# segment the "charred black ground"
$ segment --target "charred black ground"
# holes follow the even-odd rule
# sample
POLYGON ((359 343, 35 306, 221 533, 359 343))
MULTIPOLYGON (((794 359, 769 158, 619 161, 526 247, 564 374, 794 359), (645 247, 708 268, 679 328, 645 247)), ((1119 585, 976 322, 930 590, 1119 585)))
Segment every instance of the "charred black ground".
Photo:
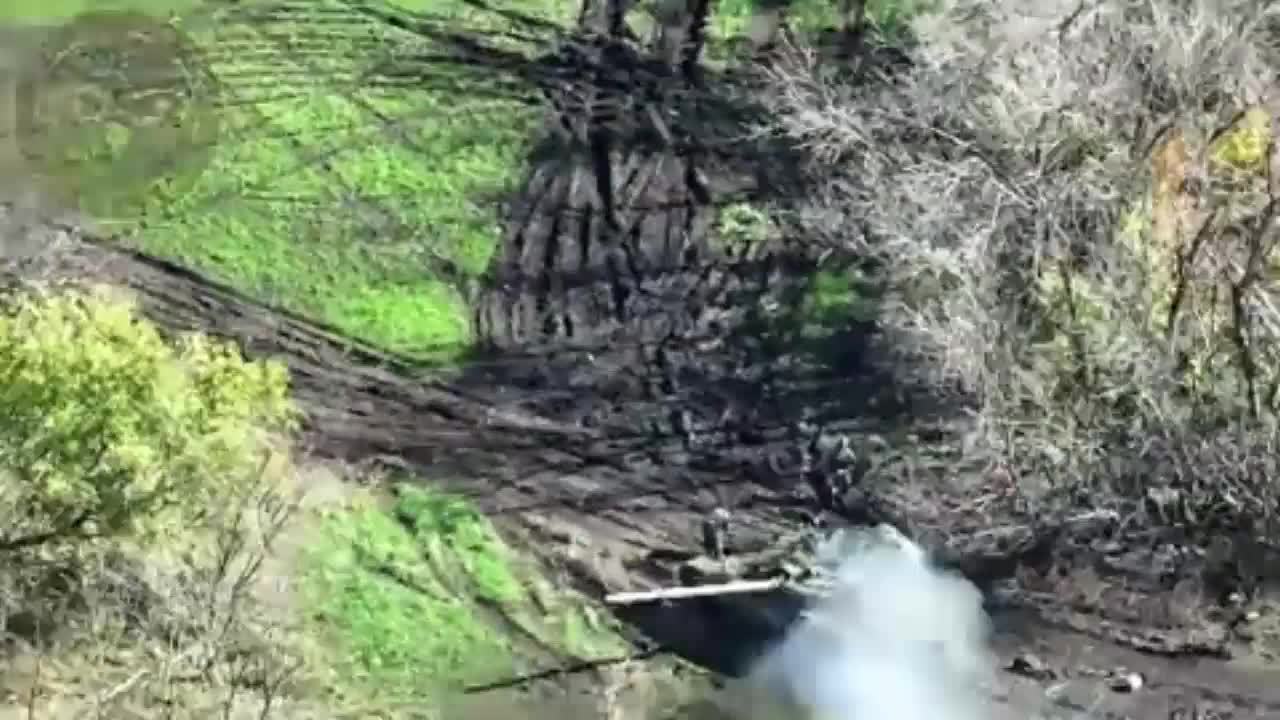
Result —
MULTIPOLYGON (((1227 653, 1226 620, 1196 627, 1155 613, 1176 566, 1163 539, 1106 524, 1086 530, 1046 526, 1013 505, 1002 516, 1005 528, 988 528, 989 519, 957 516, 937 469, 949 462, 949 408, 898 384, 882 360, 874 323, 852 319, 807 337, 804 304, 816 271, 859 262, 833 254, 785 225, 762 241, 728 246, 714 232, 717 208, 747 201, 785 218, 788 202, 806 193, 801 150, 750 132, 766 109, 753 100, 753 66, 719 72, 702 63, 708 4, 694 3, 675 53, 667 37, 644 43, 631 38, 609 10, 586 12, 578 29, 520 16, 527 40, 523 49, 407 15, 377 13, 379 20, 432 37, 452 50, 441 57, 399 59, 370 82, 463 83, 461 90, 496 93, 546 105, 550 120, 521 193, 503 200, 506 236, 494 265, 479 286, 468 287, 481 347, 456 370, 431 371, 255 301, 186 269, 87 237, 40 272, 112 280, 137 292, 150 316, 171 329, 201 329, 238 340, 250 353, 282 356, 292 368, 297 397, 308 412, 307 441, 316 454, 405 467, 467 495, 556 569, 594 593, 669 582, 678 562, 699 553, 699 521, 717 506, 734 514, 733 552, 749 552, 818 522, 833 524, 888 520, 904 528, 987 589, 1009 654, 1049 637, 1053 654, 1069 664, 1081 648, 1152 664, 1156 673, 1185 673, 1181 662, 1151 656, 1213 656, 1227 653), (821 507, 811 480, 833 438, 845 437, 858 459, 857 484, 840 505, 821 507), (1052 585, 1055 572, 1086 565, 1115 582, 1114 592, 1089 607, 1065 601, 1052 585), (882 460, 916 454, 918 474, 888 478, 872 472, 882 460), (588 561, 565 550, 589 546, 588 561)), ((771 598, 772 611, 742 601, 652 605, 622 612, 646 639, 722 672, 736 674, 778 634, 799 607, 788 598, 771 598)), ((1274 690, 1218 669, 1216 676, 1238 717, 1263 717, 1280 707, 1274 690)), ((895 52, 866 50, 849 69, 902 65, 895 52)))

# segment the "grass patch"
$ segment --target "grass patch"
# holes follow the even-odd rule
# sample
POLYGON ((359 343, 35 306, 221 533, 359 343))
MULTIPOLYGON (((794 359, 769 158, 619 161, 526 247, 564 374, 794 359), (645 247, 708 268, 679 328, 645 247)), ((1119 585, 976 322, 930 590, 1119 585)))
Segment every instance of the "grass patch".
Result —
MULTIPOLYGON (((839 4, 828 0, 791 0, 787 12, 790 25, 794 31, 806 34, 837 27, 839 23, 839 4)), ((757 8, 771 3, 766 0, 719 0, 711 26, 713 37, 722 40, 738 37, 745 33, 757 8)), ((866 9, 866 16, 871 25, 887 35, 903 30, 910 17, 926 8, 926 0, 869 0, 866 9)))
MULTIPOLYGON (((432 50, 422 38, 349 13, 319 24, 318 15, 347 5, 318 0, 305 12, 250 23, 232 6, 193 8, 192 0, 59 0, 50 4, 24 0, 6 11, 9 18, 46 21, 64 19, 88 8, 141 10, 159 16, 175 13, 180 25, 202 48, 223 95, 218 144, 211 149, 185 148, 190 161, 182 183, 137 181, 130 167, 111 168, 113 187, 142 187, 144 196, 120 217, 100 217, 138 248, 195 268, 269 303, 323 321, 356 338, 424 360, 456 361, 472 340, 467 300, 458 287, 484 272, 500 240, 496 212, 487 199, 501 196, 520 179, 529 141, 540 121, 536 110, 509 102, 423 87, 379 90, 361 83, 360 72, 392 53, 428 55, 432 50)), ((508 21, 455 0, 401 0, 391 4, 479 31, 509 30, 508 21)), ((751 15, 750 0, 725 0, 715 15, 716 33, 723 37, 741 32, 751 15)), ((798 28, 817 29, 834 21, 832 5, 814 0, 799 0, 791 13, 798 28)), ((557 0, 517 0, 502 7, 566 21, 574 8, 557 0)), ((873 2, 868 13, 877 18, 894 16, 905 0, 873 2)))
POLYGON ((336 651, 338 677, 349 678, 352 691, 392 698, 395 702, 431 706, 464 685, 483 682, 546 666, 549 661, 535 646, 542 644, 559 652, 582 656, 597 656, 622 652, 623 644, 607 623, 582 601, 550 589, 533 568, 502 542, 490 524, 462 500, 401 484, 392 500, 329 513, 324 519, 319 541, 304 557, 304 598, 336 651))
MULTIPOLYGON (((263 67, 233 54, 217 55, 214 69, 238 108, 224 114, 224 138, 197 188, 177 198, 158 193, 152 209, 164 219, 136 236, 142 248, 203 269, 267 301, 328 322, 344 332, 397 352, 448 360, 471 340, 465 301, 453 283, 431 268, 446 265, 473 277, 484 271, 500 237, 495 211, 480 200, 504 192, 517 180, 536 118, 528 109, 505 103, 416 89, 390 93, 362 88, 353 78, 370 59, 356 42, 361 32, 376 33, 387 48, 424 50, 418 37, 363 22, 350 24, 351 40, 329 38, 333 53, 304 55, 279 39, 290 35, 297 44, 333 31, 301 21, 216 29, 205 43, 214 48, 229 34, 249 35, 257 45, 275 50, 266 56, 273 67, 263 67), (285 98, 260 84, 241 88, 239 77, 260 81, 271 76, 292 79, 285 98)), ((483 24, 459 2, 400 3, 414 10, 432 10, 470 24, 483 24)))
MULTIPOLYGON (((774 352, 783 353, 796 350, 826 363, 847 352, 846 342, 850 332, 874 324, 878 313, 879 293, 871 272, 847 260, 832 260, 814 272, 795 288, 787 290, 776 303, 764 301, 751 311, 746 332, 759 338, 774 352)), ((755 248, 777 236, 780 230, 766 208, 746 203, 734 203, 718 209, 712 241, 719 249, 734 258, 748 258, 755 248)))
MULTIPOLYGON (((765 4, 760 0, 720 0, 716 7, 711 26, 714 38, 729 39, 744 35, 757 8, 765 4)), ((836 4, 823 0, 796 0, 790 4, 787 12, 792 28, 801 32, 810 32, 834 26, 838 19, 836 4)))
POLYGON ((835 270, 825 269, 817 272, 812 279, 800 310, 804 323, 802 332, 808 337, 824 337, 832 332, 851 323, 873 322, 877 314, 876 291, 872 282, 865 273, 855 268, 835 270))
MULTIPOLYGON (((829 267, 817 270, 787 304, 791 309, 786 315, 785 325, 805 338, 819 339, 846 328, 851 323, 873 322, 877 312, 876 289, 868 272, 848 263, 829 263, 829 267)), ((768 209, 747 203, 733 203, 717 210, 713 239, 727 254, 738 255, 776 236, 779 230, 768 209)))
MULTIPOLYGON (((522 174, 528 144, 540 121, 536 110, 512 102, 423 87, 375 88, 361 80, 369 67, 394 56, 435 52, 422 37, 384 25, 337 2, 289 3, 294 10, 264 20, 237 6, 192 8, 187 0, 120 1, 119 8, 138 9, 163 17, 174 11, 179 26, 203 49, 203 56, 220 85, 219 138, 213 149, 181 148, 177 164, 202 170, 190 183, 148 178, 126 213, 94 213, 138 248, 197 269, 265 301, 333 325, 341 331, 385 348, 427 359, 451 360, 464 350, 471 338, 466 302, 458 287, 485 270, 501 236, 493 200, 512 188, 522 174)), ((510 30, 508 21, 455 0, 403 0, 390 4, 456 22, 457 27, 484 32, 510 30)), ((62 20, 88 7, 116 9, 117 5, 65 0, 44 12, 33 2, 7 14, 29 20, 62 20)), ((526 0, 502 6, 543 16, 564 17, 573 9, 557 0, 526 0)), ((115 187, 136 185, 126 166, 109 175, 115 187)))
POLYGON ((748 203, 734 203, 718 209, 715 226, 715 240, 723 246, 723 250, 736 255, 767 239, 776 231, 776 227, 766 211, 748 203))
POLYGON ((0 23, 27 24, 46 24, 67 21, 86 11, 141 11, 161 18, 171 12, 182 12, 198 8, 204 0, 6 0, 0 11, 0 23))
POLYGON ((875 327, 879 313, 880 289, 866 270, 840 262, 832 262, 831 266, 817 270, 802 282, 784 290, 777 299, 761 299, 751 309, 742 330, 743 336, 756 343, 758 351, 769 357, 789 355, 801 358, 817 367, 836 369, 856 360, 861 354, 866 335, 875 327))

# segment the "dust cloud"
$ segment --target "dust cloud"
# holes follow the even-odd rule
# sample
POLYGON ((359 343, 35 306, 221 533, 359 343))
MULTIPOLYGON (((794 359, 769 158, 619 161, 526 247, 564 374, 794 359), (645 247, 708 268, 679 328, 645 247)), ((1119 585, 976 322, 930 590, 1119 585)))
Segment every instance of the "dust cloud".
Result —
POLYGON ((884 524, 876 529, 842 533, 830 538, 819 550, 819 561, 835 578, 834 592, 810 608, 781 644, 759 662, 750 684, 771 701, 753 708, 749 716, 811 720, 984 720, 988 717, 987 692, 995 663, 987 645, 990 627, 978 589, 961 576, 936 568, 919 546, 884 524))

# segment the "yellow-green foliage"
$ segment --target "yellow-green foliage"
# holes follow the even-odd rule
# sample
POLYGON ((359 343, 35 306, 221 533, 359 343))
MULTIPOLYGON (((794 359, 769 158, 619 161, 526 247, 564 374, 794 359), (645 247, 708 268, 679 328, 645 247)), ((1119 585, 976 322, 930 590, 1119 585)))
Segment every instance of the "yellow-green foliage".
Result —
MULTIPOLYGON (((1070 351, 1082 344, 1087 350, 1109 347, 1120 338, 1142 332, 1149 337, 1166 337, 1170 312, 1179 283, 1180 265, 1204 216, 1183 195, 1182 180, 1193 155, 1180 133, 1156 154, 1151 192, 1136 203, 1122 219, 1116 235, 1117 244, 1144 274, 1141 296, 1103 297, 1098 280, 1075 273, 1070 274, 1070 295, 1060 266, 1050 264, 1040 280, 1039 296, 1056 330, 1045 347, 1062 370, 1071 371, 1070 351)), ((1180 301, 1177 334, 1187 373, 1183 380, 1207 393, 1220 389, 1233 361, 1234 351, 1229 333, 1231 310, 1223 279, 1204 258, 1223 251, 1211 242, 1188 268, 1180 301)), ((1247 182, 1258 181, 1265 166, 1271 135, 1269 113, 1255 108, 1207 149, 1210 184, 1218 188, 1215 200, 1228 216, 1247 210, 1251 199, 1247 182)), ((1274 368, 1260 368, 1263 376, 1274 375, 1274 368)))
POLYGON ((1262 170, 1267 159, 1267 153, 1271 139, 1271 118, 1268 112, 1258 107, 1247 112, 1235 127, 1223 134, 1215 143, 1210 153, 1210 157, 1216 164, 1246 172, 1257 172, 1262 170))
POLYGON ((771 222, 768 214, 756 207, 746 203, 735 203, 723 207, 718 213, 716 229, 723 239, 735 250, 742 249, 766 240, 771 232, 771 222))
MULTIPOLYGON (((1111 369, 1123 374, 1129 372, 1123 364, 1109 369, 1101 359, 1115 354, 1121 343, 1165 336, 1176 280, 1177 247, 1155 242, 1151 218, 1151 203, 1144 202, 1136 204, 1121 220, 1116 241, 1143 274, 1144 284, 1138 297, 1126 292, 1109 297, 1103 290, 1110 285, 1107 281, 1069 269, 1066 264, 1055 261, 1045 263, 1038 281, 1038 293, 1051 330, 1039 349, 1065 382, 1072 383, 1078 379, 1077 371, 1088 370, 1094 379, 1111 369), (1083 350, 1090 365, 1086 369, 1078 366, 1077 350, 1083 350)), ((1195 350, 1189 355, 1188 380, 1202 382, 1210 379, 1204 375, 1212 367, 1222 368, 1220 362, 1210 362, 1210 356, 1222 359, 1214 353, 1215 339, 1211 337, 1185 338, 1195 350)), ((1204 312, 1202 305, 1213 297, 1211 289, 1192 285, 1183 300, 1183 312, 1204 312)))
POLYGON ((1038 279, 1038 291, 1041 302, 1052 324, 1052 332, 1043 348, 1055 358, 1055 364, 1068 362, 1073 350, 1073 342, 1083 341, 1088 348, 1096 345, 1111 316, 1107 302, 1099 296, 1093 282, 1077 273, 1063 273, 1064 266, 1054 262, 1045 265, 1038 279))
POLYGON ((287 370, 277 363, 246 362, 234 347, 194 334, 170 344, 151 323, 137 317, 134 305, 101 289, 89 292, 38 293, 21 298, 0 317, 0 503, 20 510, 5 509, 0 547, 25 537, 71 532, 108 534, 138 531, 147 535, 197 523, 208 509, 215 508, 259 480, 271 447, 296 424, 296 411, 289 400, 287 370))

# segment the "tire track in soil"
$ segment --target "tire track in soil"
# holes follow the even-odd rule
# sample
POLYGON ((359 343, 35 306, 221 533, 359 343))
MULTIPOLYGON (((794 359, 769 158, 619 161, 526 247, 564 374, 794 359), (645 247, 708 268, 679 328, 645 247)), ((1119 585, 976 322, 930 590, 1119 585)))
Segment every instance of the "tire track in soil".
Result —
MULTIPOLYGON (((409 363, 249 298, 175 264, 88 243, 53 258, 52 275, 105 280, 133 290, 147 315, 171 330, 201 330, 235 340, 252 355, 281 357, 291 368, 297 400, 307 412, 305 442, 317 455, 403 465, 474 500, 480 509, 534 540, 535 550, 582 584, 598 592, 669 582, 653 551, 676 555, 698 544, 699 519, 719 502, 734 506, 744 542, 760 542, 796 527, 796 510, 811 502, 798 488, 794 464, 805 409, 818 408, 845 433, 877 427, 881 419, 861 413, 874 391, 891 391, 891 383, 866 363, 831 369, 773 354, 746 328, 762 297, 784 302, 814 264, 805 254, 778 242, 727 258, 708 237, 716 198, 767 190, 768 172, 742 172, 742 159, 704 153, 691 173, 689 156, 674 149, 656 153, 642 145, 632 149, 615 146, 610 157, 618 179, 616 197, 605 207, 590 163, 549 161, 532 170, 490 282, 477 296, 475 325, 488 348, 454 377, 417 379, 409 363), (699 174, 715 192, 690 185, 699 174)), ((721 642, 751 613, 725 604, 699 603, 648 621, 681 626, 697 645, 721 642)), ((1253 685, 1221 672, 1239 717, 1265 717, 1271 701, 1253 685)), ((1144 659, 1155 678, 1175 663, 1144 659)))
MULTIPOLYGON (((597 591, 619 588, 627 579, 602 563, 575 560, 566 550, 586 540, 593 551, 604 547, 621 555, 613 562, 656 583, 667 579, 643 562, 648 549, 676 550, 694 545, 693 530, 715 481, 729 474, 731 483, 741 482, 742 463, 735 458, 715 460, 715 451, 691 452, 679 435, 657 439, 623 428, 610 437, 606 431, 635 416, 621 411, 613 426, 587 427, 558 420, 556 414, 534 415, 538 403, 493 402, 463 383, 408 378, 409 368, 401 359, 355 343, 313 323, 270 308, 188 270, 127 251, 83 243, 48 259, 40 275, 111 282, 136 293, 146 315, 171 330, 201 330, 239 342, 252 355, 281 357, 292 369, 297 399, 307 412, 306 441, 317 454, 358 461, 386 455, 475 499, 480 508, 527 533, 542 556, 597 591)), ((1098 711, 1123 704, 1125 717, 1162 719, 1177 708, 1212 709, 1236 718, 1273 717, 1280 690, 1272 675, 1252 677, 1220 663, 1151 658, 1075 633, 1035 625, 1034 636, 1007 641, 1006 654, 1047 642, 1042 656, 1072 664, 1083 654, 1094 663, 1142 669, 1155 684, 1140 708, 1128 697, 1105 698, 1098 711)), ((698 603, 641 620, 651 627, 676 625, 695 645, 724 650, 726 631, 769 633, 751 609, 740 604, 698 603)), ((744 522, 761 537, 795 526, 785 509, 807 499, 791 497, 776 479, 762 478, 737 506, 744 522)), ((514 365, 587 362, 580 357, 594 350, 519 354, 514 365)), ((639 402, 637 413, 653 412, 674 397, 635 390, 623 400, 639 402)), ((1010 677, 1018 707, 1042 697, 1045 687, 1010 677)), ((755 450, 785 450, 793 440, 784 421, 755 450)), ((619 349, 623 360, 648 358, 659 343, 619 349)), ((652 362, 643 366, 656 384, 671 372, 652 362)), ((1096 683, 1081 687, 1088 705, 1097 701, 1096 683)), ((696 350, 687 351, 687 358, 706 358, 696 350)), ((487 372, 511 371, 491 363, 487 372)))
MULTIPOLYGON (((642 517, 658 518, 674 505, 685 504, 699 482, 711 487, 730 460, 705 457, 695 463, 679 432, 647 433, 629 427, 636 415, 665 400, 651 386, 658 381, 637 373, 646 386, 633 395, 615 394, 617 416, 597 425, 573 422, 573 411, 547 412, 538 403, 502 401, 521 392, 518 369, 486 362, 484 386, 495 376, 518 377, 511 385, 486 390, 455 380, 411 378, 411 368, 403 359, 369 348, 299 317, 262 305, 232 289, 179 266, 125 250, 85 244, 57 256, 41 275, 109 282, 132 291, 147 316, 171 331, 199 330, 236 341, 252 356, 281 358, 290 368, 296 398, 307 414, 304 442, 317 454, 356 461, 392 457, 474 499, 484 512, 516 518, 540 513, 563 521, 579 520, 593 533, 602 515, 624 515, 634 506, 642 517), (654 461, 683 460, 688 467, 685 483, 669 481, 654 461), (632 399, 643 399, 650 397, 640 408, 624 406, 632 399)), ((614 375, 587 361, 590 349, 522 355, 512 364, 538 376, 576 363, 590 367, 601 376, 614 375)), ((673 545, 692 535, 699 508, 687 509, 688 531, 669 521, 673 545)), ((647 525, 628 534, 644 547, 660 543, 647 525)), ((624 350, 626 362, 654 353, 642 344, 624 350)), ((776 445, 786 445, 785 427, 775 430, 776 445)), ((544 404, 555 405, 545 392, 535 392, 544 404)), ((579 383, 572 391, 582 395, 587 387, 579 383)))
MULTIPOLYGON (((760 110, 743 101, 744 78, 717 78, 728 89, 720 95, 624 41, 593 37, 566 46, 539 61, 562 69, 542 88, 565 131, 544 141, 521 193, 509 204, 507 234, 486 287, 474 299, 475 323, 486 352, 454 379, 493 408, 528 413, 593 432, 603 453, 617 461, 558 480, 601 500, 629 494, 633 501, 569 521, 535 496, 518 505, 525 522, 555 536, 581 529, 626 558, 622 564, 642 564, 651 548, 687 548, 699 545, 701 518, 718 504, 733 507, 751 532, 773 533, 788 525, 788 511, 805 502, 796 495, 796 453, 807 440, 796 422, 815 407, 831 421, 860 425, 867 397, 892 386, 865 366, 830 367, 771 354, 766 341, 749 327, 763 304, 786 304, 802 289, 817 265, 812 253, 775 238, 730 256, 712 235, 716 207, 733 198, 786 198, 776 191, 779 178, 796 177, 794 150, 752 140, 743 119, 760 110), (715 149, 703 143, 707 136, 721 141, 715 149)), ((608 578, 615 589, 646 577, 608 578)), ((661 572, 647 582, 670 582, 661 572)))
MULTIPOLYGON (((794 449, 797 423, 805 406, 817 405, 815 395, 849 390, 823 381, 818 370, 787 368, 787 357, 761 358, 735 331, 746 322, 743 299, 780 298, 813 266, 775 246, 756 262, 722 256, 708 239, 710 207, 699 206, 677 171, 663 172, 661 160, 647 159, 653 170, 649 193, 618 204, 622 232, 614 235, 588 192, 573 193, 591 183, 582 167, 570 179, 541 167, 530 184, 544 211, 523 209, 526 220, 513 228, 492 290, 481 296, 479 312, 493 318, 519 316, 519 321, 479 323, 495 357, 506 357, 507 364, 472 366, 464 383, 489 390, 485 402, 604 431, 618 450, 647 448, 648 467, 672 486, 651 504, 632 503, 592 519, 567 522, 529 506, 523 521, 551 544, 572 545, 575 530, 597 541, 628 531, 686 548, 697 544, 691 532, 701 510, 716 501, 715 493, 696 487, 706 474, 737 476, 746 497, 753 492, 775 512, 795 479, 776 472, 761 457, 777 457, 794 449), (744 448, 742 426, 774 427, 774 434, 757 448, 744 448), (645 207, 674 203, 667 213, 627 213, 626 205, 645 207), (650 428, 649 438, 635 437, 634 428, 645 422, 650 428), (794 403, 768 403, 770 396, 794 399, 794 403), (688 411, 673 418, 672 406, 688 411), (804 393, 806 382, 819 391, 804 393)), ((1101 683, 1077 682, 1063 702, 1085 691, 1088 704, 1107 717, 1164 718, 1178 709, 1218 710, 1226 697, 1234 717, 1271 717, 1280 699, 1265 681, 1212 661, 1201 661, 1196 673, 1233 690, 1216 692, 1188 688, 1188 663, 1176 657, 1154 658, 1114 644, 1108 634, 1093 629, 1108 622, 1085 618, 1081 626, 1066 629, 1040 616, 1033 637, 1054 636, 1044 655, 1070 666, 1079 654, 1111 667, 1136 667, 1155 680, 1137 704, 1130 696, 1098 694, 1101 683)), ((687 655, 730 669, 760 645, 738 646, 723 654, 697 654, 696 649, 731 647, 726 631, 769 639, 777 629, 761 624, 757 609, 733 602, 689 603, 676 612, 644 610, 629 616, 644 627, 681 635, 687 655)), ((1044 707, 1045 687, 1010 678, 1014 691, 1009 705, 1021 718, 1044 707)), ((575 568, 598 590, 609 575, 598 567, 575 568)), ((650 570, 650 583, 665 579, 635 553, 632 577, 650 570)), ((856 429, 857 410, 846 406, 833 417, 856 429)), ((1025 637, 1005 649, 1006 657, 1023 651, 1029 640, 1025 637)), ((631 169, 646 162, 625 157, 615 165, 631 169)), ((850 384, 875 382, 874 375, 845 377, 850 384)), ((773 514, 770 531, 789 524, 773 514)), ((610 480, 601 478, 584 486, 596 490, 610 480)), ((752 521, 749 501, 738 504, 752 521)))

